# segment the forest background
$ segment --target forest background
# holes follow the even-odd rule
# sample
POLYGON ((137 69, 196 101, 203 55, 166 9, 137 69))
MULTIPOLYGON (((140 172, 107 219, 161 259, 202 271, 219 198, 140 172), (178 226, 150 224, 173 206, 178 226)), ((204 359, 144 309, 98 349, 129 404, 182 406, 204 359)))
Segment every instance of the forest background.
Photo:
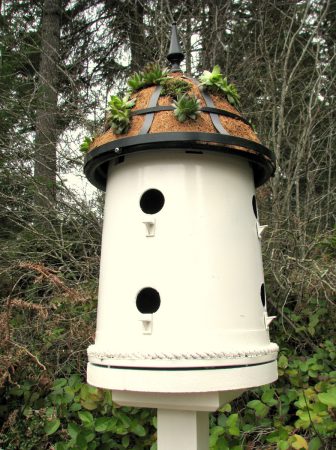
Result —
POLYGON ((185 70, 196 76, 218 63, 230 82, 235 82, 241 97, 241 109, 253 122, 263 143, 276 153, 277 174, 257 193, 261 222, 270 225, 262 242, 269 314, 278 316, 271 329, 272 339, 280 345, 279 380, 272 385, 253 390, 210 417, 210 449, 335 449, 336 416, 335 275, 336 234, 335 221, 335 183, 336 1, 244 0, 119 0, 3 0, 0 4, 0 206, 0 449, 156 449, 156 411, 116 407, 107 393, 85 385, 86 348, 94 340, 102 219, 103 193, 87 188, 82 176, 83 156, 79 150, 80 142, 102 125, 109 95, 126 91, 128 77, 148 62, 155 61, 165 66, 171 23, 176 19, 186 56, 185 70))

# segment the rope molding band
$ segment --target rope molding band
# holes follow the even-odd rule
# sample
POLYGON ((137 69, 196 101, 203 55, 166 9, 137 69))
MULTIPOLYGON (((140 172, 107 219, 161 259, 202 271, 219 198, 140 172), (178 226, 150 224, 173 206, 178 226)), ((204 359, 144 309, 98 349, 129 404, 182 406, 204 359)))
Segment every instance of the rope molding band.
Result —
MULTIPOLYGON (((252 128, 250 122, 245 118, 229 111, 213 107, 201 107, 200 110, 202 112, 211 113, 226 116, 243 122, 252 128)), ((152 106, 154 107, 150 107, 134 111, 131 114, 131 116, 142 115, 147 114, 164 111, 173 111, 175 107, 169 106, 152 106)))
POLYGON ((197 360, 220 359, 229 359, 250 358, 254 358, 278 353, 279 348, 277 344, 272 343, 266 347, 255 350, 247 350, 249 351, 238 350, 230 352, 212 352, 214 351, 204 352, 178 353, 173 352, 145 353, 138 352, 126 353, 118 353, 107 351, 102 349, 100 350, 95 348, 95 345, 89 346, 87 352, 88 356, 100 359, 137 360, 153 360, 157 359, 162 360, 197 360))

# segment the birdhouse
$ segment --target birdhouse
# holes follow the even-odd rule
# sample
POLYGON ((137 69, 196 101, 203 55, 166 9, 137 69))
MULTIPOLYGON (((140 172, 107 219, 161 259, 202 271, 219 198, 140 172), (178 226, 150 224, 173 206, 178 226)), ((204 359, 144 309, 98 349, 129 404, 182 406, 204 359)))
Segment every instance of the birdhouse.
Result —
POLYGON ((261 252, 262 226, 259 222, 255 190, 271 177, 275 169, 274 154, 260 143, 249 122, 226 98, 208 90, 182 72, 179 65, 183 58, 174 25, 168 59, 173 67, 167 77, 188 83, 189 94, 198 100, 199 108, 196 117, 179 123, 174 113, 173 98, 168 94, 162 95, 162 84, 146 87, 133 93, 134 105, 130 110, 131 124, 124 134, 116 134, 111 128, 94 140, 85 159, 85 175, 94 186, 106 191, 100 272, 96 337, 95 343, 88 348, 87 380, 91 385, 112 390, 114 400, 125 405, 156 407, 165 411, 212 411, 247 389, 272 382, 277 378, 277 345, 269 341, 269 325, 272 319, 267 313, 267 303, 261 252))

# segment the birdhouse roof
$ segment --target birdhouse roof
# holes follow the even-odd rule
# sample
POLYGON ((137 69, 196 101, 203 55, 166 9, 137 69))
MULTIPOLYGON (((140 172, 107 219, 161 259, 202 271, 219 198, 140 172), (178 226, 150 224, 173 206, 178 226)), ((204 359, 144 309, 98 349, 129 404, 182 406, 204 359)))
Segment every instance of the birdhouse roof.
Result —
MULTIPOLYGON (((145 120, 148 114, 153 114, 151 123, 146 131, 146 134, 173 132, 188 132, 221 133, 216 128, 212 114, 206 110, 209 106, 207 101, 209 97, 214 108, 218 109, 217 119, 224 129, 229 135, 235 136, 247 139, 257 143, 261 142, 249 123, 238 110, 227 101, 224 96, 219 95, 207 94, 202 90, 196 81, 180 72, 173 72, 168 76, 176 79, 180 79, 190 84, 190 91, 187 93, 196 97, 200 102, 201 111, 196 120, 188 119, 184 122, 179 122, 172 111, 173 98, 169 96, 159 96, 155 106, 168 107, 172 110, 159 110, 152 113, 150 109, 146 115, 146 109, 151 107, 153 97, 159 86, 152 86, 139 90, 130 97, 135 100, 135 104, 131 111, 132 118, 129 130, 123 134, 115 134, 111 128, 101 134, 94 139, 90 147, 90 151, 110 142, 124 138, 138 136, 142 132, 145 120), (233 116, 223 115, 230 112, 233 116), (137 116, 137 111, 143 112, 137 116)), ((245 148, 241 148, 241 151, 250 151, 245 148)))
MULTIPOLYGON (((183 74, 179 65, 184 56, 178 42, 176 24, 173 24, 170 49, 167 58, 171 65, 170 73, 164 73, 162 78, 156 79, 153 84, 146 87, 139 85, 131 95, 131 103, 126 102, 125 119, 121 109, 120 120, 117 112, 115 119, 107 118, 105 129, 91 141, 85 160, 84 171, 89 180, 97 187, 104 190, 106 182, 108 162, 114 159, 134 152, 185 148, 232 154, 245 158, 251 163, 256 187, 261 185, 275 173, 275 158, 273 152, 261 144, 249 121, 229 101, 231 96, 225 94, 225 90, 204 88, 198 81, 183 74), (195 105, 192 113, 181 115, 182 108, 177 105, 182 102, 177 91, 165 90, 163 85, 172 79, 185 82, 188 88, 183 97, 195 105)), ((215 74, 221 76, 219 67, 217 65, 215 74)))

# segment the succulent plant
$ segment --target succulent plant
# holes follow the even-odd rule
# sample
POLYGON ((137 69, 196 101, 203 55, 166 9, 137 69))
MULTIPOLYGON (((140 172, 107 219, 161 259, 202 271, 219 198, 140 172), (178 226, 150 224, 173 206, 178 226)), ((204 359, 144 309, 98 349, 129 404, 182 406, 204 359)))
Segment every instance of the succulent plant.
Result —
POLYGON ((127 95, 123 98, 116 96, 111 96, 110 100, 108 103, 109 108, 108 109, 107 119, 110 124, 112 129, 115 134, 122 134, 127 132, 129 128, 130 124, 131 117, 131 113, 130 109, 135 105, 135 99, 129 100, 129 95, 127 95))
POLYGON ((93 140, 94 139, 87 136, 85 136, 83 141, 81 145, 80 146, 80 151, 85 154, 86 153, 89 151, 89 148, 93 140))
POLYGON ((131 91, 136 91, 144 87, 144 80, 143 73, 139 72, 139 73, 137 72, 133 74, 133 75, 128 81, 128 85, 131 89, 131 91))
POLYGON ((215 86, 220 87, 220 84, 223 78, 219 65, 215 65, 212 71, 212 72, 205 70, 201 76, 200 77, 201 85, 208 86, 215 86))
POLYGON ((191 96, 187 94, 183 94, 182 96, 178 96, 177 100, 173 102, 174 112, 177 119, 181 122, 183 122, 188 119, 196 120, 200 112, 200 102, 195 96, 191 96))
POLYGON ((233 83, 229 84, 228 84, 226 76, 222 81, 221 85, 221 89, 225 94, 230 104, 234 106, 239 106, 240 103, 239 98, 240 98, 236 87, 233 83))
POLYGON ((227 98, 228 102, 234 106, 239 106, 240 102, 239 99, 239 95, 236 88, 235 84, 228 84, 227 77, 223 78, 223 76, 218 65, 215 65, 212 72, 204 71, 200 77, 201 85, 207 89, 211 91, 217 92, 224 93, 227 98))
POLYGON ((171 77, 167 77, 161 82, 162 88, 160 95, 161 96, 169 96, 173 98, 173 99, 177 99, 177 97, 184 94, 190 90, 192 85, 189 83, 183 80, 176 78, 171 77))
POLYGON ((168 73, 168 69, 163 69, 156 63, 151 63, 147 65, 146 65, 144 69, 143 75, 145 86, 157 85, 161 83, 163 79, 167 77, 168 73))
POLYGON ((166 78, 168 74, 168 69, 163 69, 156 63, 151 63, 146 65, 143 72, 139 72, 134 74, 128 81, 128 85, 131 89, 131 91, 136 91, 145 87, 160 84, 162 80, 166 78))

